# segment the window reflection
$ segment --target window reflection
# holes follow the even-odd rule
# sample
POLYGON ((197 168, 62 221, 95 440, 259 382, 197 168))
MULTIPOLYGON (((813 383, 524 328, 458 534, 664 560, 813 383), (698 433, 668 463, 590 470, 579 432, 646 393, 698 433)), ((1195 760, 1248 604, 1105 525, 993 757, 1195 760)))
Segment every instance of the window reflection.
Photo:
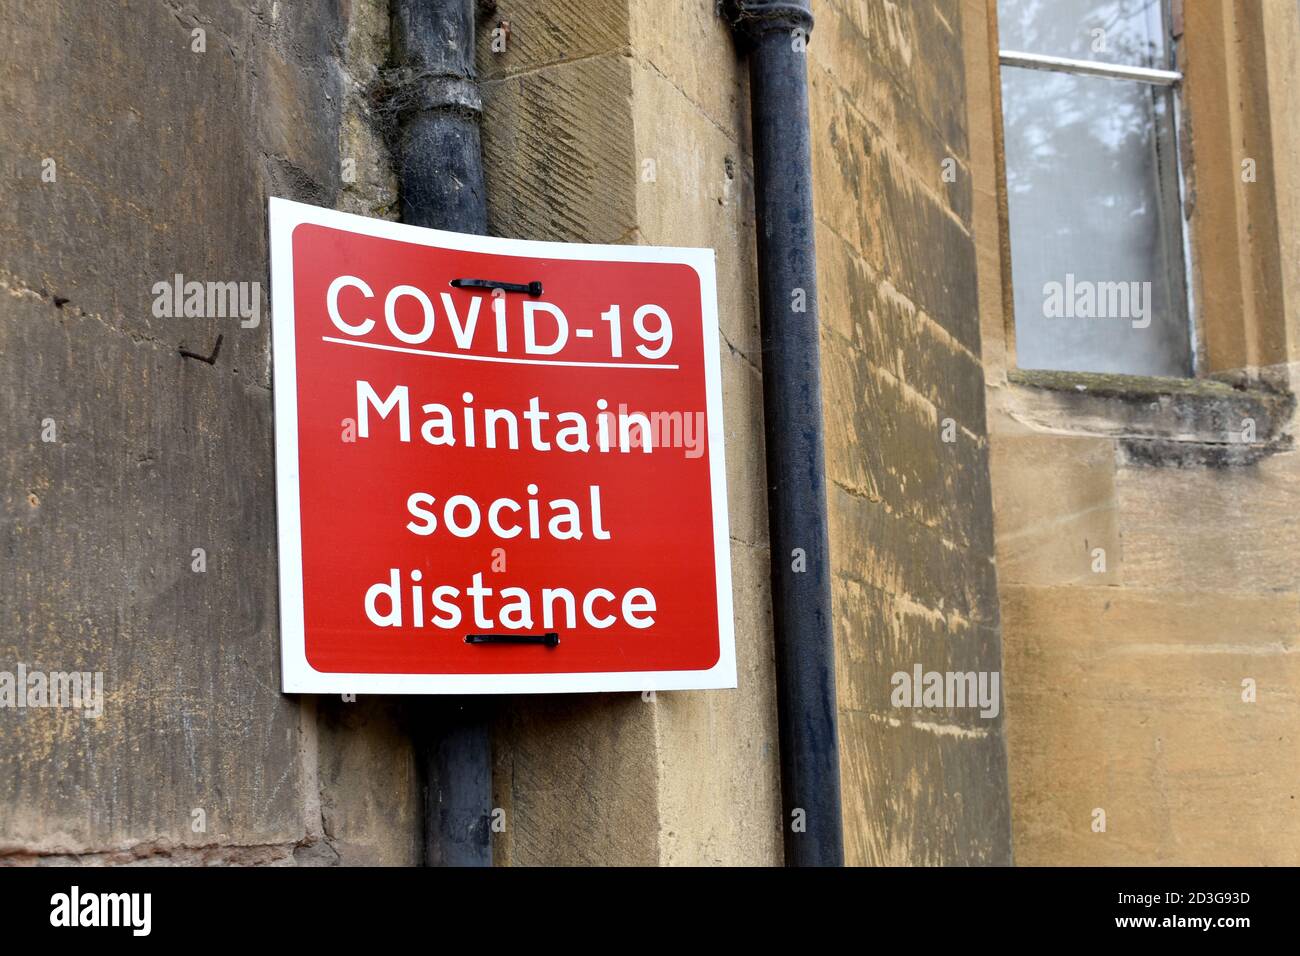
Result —
MULTIPOLYGON (((1058 69, 1002 68, 1003 116, 1018 365, 1028 368, 1186 376, 1192 369, 1192 349, 1186 297, 1176 149, 1174 89, 1126 79, 1089 76, 1058 69)), ((999 28, 1003 50, 1159 68, 1170 66, 1169 45, 1164 41, 1164 0, 999 0, 999 28)))
POLYGON ((1002 49, 1152 68, 1165 68, 1168 64, 1167 44, 1165 40, 1163 0, 998 0, 1000 45, 1002 49))
POLYGON ((1179 223, 1167 221, 1179 212, 1165 190, 1176 189, 1170 90, 1132 82, 1004 67, 1003 71, 1004 119, 1012 269, 1015 300, 1017 361, 1021 367, 1184 376, 1190 369, 1190 346, 1183 299, 1179 223), (1128 283, 1128 302, 1086 303, 1084 282, 1097 284, 1094 295, 1113 292, 1115 282, 1128 283), (1054 282, 1072 292, 1063 309, 1053 300, 1054 282))

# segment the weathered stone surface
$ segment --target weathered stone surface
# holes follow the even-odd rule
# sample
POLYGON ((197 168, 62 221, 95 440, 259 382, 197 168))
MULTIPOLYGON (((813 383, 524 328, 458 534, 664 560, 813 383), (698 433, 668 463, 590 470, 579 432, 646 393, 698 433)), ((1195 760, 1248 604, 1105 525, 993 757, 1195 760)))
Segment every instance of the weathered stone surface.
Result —
POLYGON ((745 71, 725 28, 706 4, 635 5, 633 82, 637 178, 638 242, 709 247, 716 250, 731 544, 738 681, 735 691, 660 693, 655 703, 660 783, 659 860, 667 864, 771 865, 781 862, 781 816, 770 592, 761 370, 755 269, 753 185, 748 156, 745 71), (646 160, 653 161, 653 178, 645 176, 646 160))
POLYGON ((316 702, 322 843, 342 866, 414 866, 423 863, 422 804, 420 771, 410 742, 426 728, 430 719, 427 715, 439 702, 425 697, 412 699, 363 697, 349 703, 334 697, 322 697, 316 702))
MULTIPOLYGON (((1172 449, 1138 465, 1129 464, 1119 445, 1128 440, 1150 448, 1163 422, 1170 448, 1200 447, 1196 422, 1208 419, 1146 400, 1136 388, 1127 400, 1093 398, 1072 415, 1069 401, 1053 408, 1026 394, 1002 397, 994 389, 997 410, 991 439, 1005 643, 1012 794, 1018 860, 1028 863, 1241 865, 1294 862, 1297 843, 1292 798, 1297 782, 1291 727, 1300 704, 1300 681, 1294 663, 1297 591, 1297 453, 1276 452, 1249 466, 1186 467, 1172 449), (1097 543, 1106 548, 1107 573, 1092 575, 1088 552, 1097 543), (1260 697, 1253 705, 1241 700, 1243 678, 1255 679, 1260 697), (1107 832, 1092 832, 1093 810, 1106 811, 1107 832), (1118 414, 1099 414, 1104 402, 1118 403, 1118 414), (1139 440, 1116 436, 1140 430, 1139 440)), ((1229 401, 1251 400, 1232 392, 1229 401)))
POLYGON ((1300 577, 1300 453, 1290 452, 1242 469, 1124 469, 1119 472, 1118 489, 1125 544, 1125 583, 1134 587, 1172 588, 1221 592, 1296 590, 1300 577))
POLYGON ((898 672, 913 676, 917 664, 926 672, 977 672, 999 655, 997 628, 973 622, 956 613, 933 610, 845 576, 837 576, 833 585, 843 652, 838 655, 837 688, 843 709, 872 713, 887 723, 891 719, 962 728, 976 735, 1001 733, 1001 704, 985 716, 979 708, 902 711, 894 709, 891 698, 897 685, 891 680, 898 672))
MULTIPOLYGON (((1261 7, 1186 6, 1184 106, 1192 120, 1187 142, 1196 156, 1189 190, 1204 366, 1224 382, 1014 371, 1001 308, 984 322, 992 415, 990 440, 1003 619, 1014 836, 1018 861, 1031 864, 1294 865, 1298 854, 1296 724, 1300 711, 1300 676, 1296 669, 1299 457, 1293 448, 1295 367, 1274 363, 1282 342, 1296 340, 1296 315, 1275 305, 1296 298, 1294 257, 1268 261, 1297 234, 1284 226, 1294 204, 1279 196, 1275 215, 1267 184, 1240 182, 1237 153, 1291 155, 1296 145, 1289 97, 1300 16, 1293 4, 1265 5, 1271 29, 1260 31, 1261 7), (1090 575, 1080 541, 1107 544, 1107 574, 1090 575), (1092 830, 1097 810, 1106 812, 1106 832, 1092 830), (1256 701, 1242 700, 1247 678, 1255 682, 1256 701), (1270 124, 1273 140, 1267 147, 1258 132, 1270 124), (1253 440, 1242 432, 1247 419, 1256 427, 1253 440), (1261 99, 1263 88, 1283 95, 1261 99)), ((1004 252, 977 216, 982 302, 996 301, 1004 252)), ((997 195, 995 142, 972 136, 977 203, 997 195)), ((971 108, 995 132, 991 84, 982 103, 972 99, 971 108)), ((1287 162, 1263 175, 1294 176, 1287 162)), ((967 1, 965 16, 984 5, 967 1)))
POLYGON ((965 226, 888 145, 850 104, 848 96, 823 73, 813 72, 811 78, 810 120, 814 138, 827 145, 815 155, 814 187, 818 220, 830 227, 893 285, 973 354, 979 351, 978 307, 974 245, 965 226))
POLYGON ((654 705, 636 693, 515 698, 501 709, 494 737, 496 766, 494 774, 495 804, 505 812, 506 832, 495 839, 494 852, 498 865, 654 865, 659 862, 660 788, 654 705))
MULTIPOLYGON (((971 223, 971 177, 961 139, 966 134, 964 121, 949 130, 956 138, 947 140, 917 101, 915 90, 898 79, 878 56, 862 56, 860 17, 847 15, 836 2, 824 2, 815 6, 816 23, 809 49, 811 70, 823 71, 826 79, 844 89, 849 107, 859 113, 865 122, 900 154, 905 165, 937 195, 945 197, 950 209, 969 227, 971 223)), ((945 45, 951 42, 951 30, 941 32, 945 45)), ((949 93, 945 97, 960 102, 960 97, 949 93)))
POLYGON ((891 675, 900 670, 999 672, 1001 666, 977 291, 965 109, 961 26, 953 5, 821 3, 810 49, 811 114, 819 246, 824 410, 837 646, 837 676, 848 861, 861 864, 1006 863, 1012 857, 1002 718, 984 719, 973 709, 904 709, 893 705, 891 675), (950 158, 955 180, 945 183, 943 160, 950 158))
POLYGON ((730 28, 714 3, 648 2, 637 0, 630 5, 636 56, 642 67, 656 73, 690 103, 696 113, 732 142, 737 151, 737 163, 748 165, 750 135, 749 124, 748 65, 732 40, 730 28))
POLYGON ((1300 782, 1294 716, 1300 703, 1300 679, 1295 650, 1296 592, 1262 595, 1123 588, 1007 588, 1003 591, 1008 673, 1007 689, 1018 860, 1028 864, 1296 865, 1300 828, 1293 797, 1300 782), (1257 701, 1243 702, 1243 679, 1256 681, 1257 701), (1093 810, 1105 810, 1106 832, 1093 832, 1093 810))
POLYGON ((987 506, 989 492, 986 445, 982 435, 954 416, 966 413, 966 404, 952 404, 942 412, 888 369, 874 365, 866 355, 824 335, 822 357, 826 382, 827 478, 935 530, 959 547, 992 548, 992 528, 987 506), (872 408, 870 418, 857 410, 872 408))
MULTIPOLYGON (((1000 518, 997 533, 999 581, 1004 585, 1019 584, 1104 586, 1122 581, 1123 547, 1116 490, 1116 449, 1113 441, 1040 432, 1016 422, 1000 409, 994 415, 994 432, 991 442, 994 473, 994 513, 1000 518)), ((994 391, 990 401, 998 402, 1001 396, 994 391)))
POLYGON ((955 156, 967 156, 964 59, 962 47, 963 25, 956 0, 945 0, 941 3, 874 3, 856 0, 820 0, 812 7, 819 24, 814 30, 814 42, 820 41, 820 22, 832 17, 831 7, 853 24, 854 38, 844 43, 891 75, 910 102, 910 109, 932 121, 940 136, 953 147, 955 156))
POLYGON ((0 576, 0 669, 103 672, 105 712, 97 721, 68 710, 0 711, 5 727, 0 755, 0 847, 31 852, 99 852, 161 842, 179 845, 295 843, 306 838, 297 707, 278 693, 269 394, 231 371, 185 359, 160 342, 133 339, 106 318, 11 287, 0 301, 0 390, 7 413, 0 425, 4 479, 0 576), (206 813, 206 833, 190 831, 195 808, 206 813), (195 547, 206 551, 206 573, 192 571, 195 547), (57 442, 41 441, 47 419, 56 427, 57 442))
POLYGON ((631 12, 626 2, 590 2, 586 0, 548 0, 528 3, 517 0, 498 0, 493 15, 479 20, 477 35, 477 67, 482 81, 492 81, 556 65, 578 61, 602 54, 615 53, 626 55, 631 41, 631 12))
POLYGON ((996 581, 992 555, 977 555, 955 548, 936 532, 833 484, 829 490, 830 528, 836 573, 917 603, 935 612, 954 613, 983 624, 996 625, 998 611, 996 581))
POLYGON ((734 578, 738 689, 730 692, 658 693, 655 705, 660 740, 661 786, 660 862, 672 865, 778 865, 782 858, 779 769, 770 594, 770 570, 768 549, 732 542, 732 557, 734 578))
POLYGON ((7 118, 0 169, 7 184, 0 214, 0 390, 7 413, 0 425, 3 518, 0 522, 0 669, 103 670, 107 700, 99 721, 55 711, 0 712, 0 850, 12 861, 305 865, 408 860, 417 818, 405 771, 410 745, 381 709, 362 704, 339 720, 327 703, 319 734, 315 706, 279 694, 265 197, 279 195, 383 216, 394 185, 381 146, 363 114, 364 90, 386 51, 386 3, 368 0, 339 9, 304 5, 45 4, 37 17, 16 8, 0 15, 0 38, 12 54, 0 69, 0 110, 7 118), (238 317, 164 318, 153 315, 154 285, 181 272, 187 280, 258 283, 258 323, 245 329, 238 317), (341 160, 356 158, 357 182, 342 182, 341 160), (192 571, 195 547, 205 549, 206 571, 192 571), (57 441, 41 442, 43 420, 55 424, 57 441), (41 179, 46 159, 54 160, 55 181, 41 179))
MULTIPOLYGON (((757 290, 753 249, 754 238, 753 176, 748 156, 748 142, 742 147, 734 140, 742 119, 739 110, 731 115, 732 126, 719 128, 681 88, 652 65, 638 58, 632 79, 638 108, 635 129, 635 154, 637 158, 637 242, 652 244, 708 247, 716 250, 720 324, 726 348, 757 368, 760 353, 757 290)), ((730 89, 735 98, 744 90, 742 70, 736 65, 728 83, 716 82, 717 89, 730 89)), ((711 70, 721 73, 721 64, 710 65, 711 70)), ((691 59, 681 50, 678 59, 691 59)))
POLYGON ((855 865, 950 865, 961 862, 994 864, 1011 862, 1011 845, 1006 796, 999 782, 1006 777, 1006 748, 1000 732, 977 733, 912 722, 892 714, 887 717, 853 711, 841 711, 841 734, 855 743, 844 751, 845 811, 856 823, 846 831, 846 860, 855 865))
POLYGON ((1287 427, 1295 410, 1295 397, 1285 390, 1259 385, 1236 387, 1224 382, 1205 379, 1173 379, 1103 374, 1013 370, 1008 378, 1021 388, 1007 391, 1004 401, 1013 417, 1041 428, 1122 439, 1131 444, 1145 442, 1243 446, 1237 460, 1246 461, 1248 452, 1255 452, 1250 461, 1292 447, 1287 427))
POLYGON ((517 238, 612 243, 630 241, 636 230, 634 178, 638 173, 629 116, 633 108, 631 67, 626 57, 613 53, 560 63, 506 79, 485 81, 482 88, 484 101, 483 147, 489 203, 489 231, 517 238))
POLYGON ((817 231, 822 322, 837 338, 861 351, 873 365, 879 366, 935 408, 942 417, 954 416, 969 432, 978 435, 984 433, 984 404, 978 397, 982 391, 983 372, 978 355, 967 350, 890 282, 869 266, 841 237, 822 224, 817 231))

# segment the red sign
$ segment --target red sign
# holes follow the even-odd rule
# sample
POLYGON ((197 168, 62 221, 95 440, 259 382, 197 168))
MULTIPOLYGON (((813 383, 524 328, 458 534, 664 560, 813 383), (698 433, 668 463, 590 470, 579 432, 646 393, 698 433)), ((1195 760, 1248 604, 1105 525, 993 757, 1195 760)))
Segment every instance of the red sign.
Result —
POLYGON ((528 242, 428 230, 272 199, 270 208, 283 675, 287 692, 433 693, 542 692, 733 687, 735 672, 713 251, 528 242))

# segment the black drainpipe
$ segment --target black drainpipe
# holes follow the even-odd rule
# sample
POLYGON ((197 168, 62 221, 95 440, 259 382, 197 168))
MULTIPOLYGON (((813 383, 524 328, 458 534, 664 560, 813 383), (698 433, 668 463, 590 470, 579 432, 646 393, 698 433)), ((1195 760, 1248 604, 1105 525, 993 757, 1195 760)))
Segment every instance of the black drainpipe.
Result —
MULTIPOLYGON (((481 105, 474 64, 475 0, 392 0, 391 34, 395 71, 390 77, 386 108, 399 122, 396 150, 400 184, 402 221, 415 225, 476 234, 487 232, 486 194, 482 166, 479 124, 481 105)), ((490 704, 482 698, 441 698, 414 708, 417 746, 423 781, 426 866, 491 866, 492 859, 490 835, 491 769, 490 704)))
POLYGON ((814 23, 807 0, 727 0, 726 13, 749 60, 756 193, 765 427, 777 678, 785 860, 790 866, 831 866, 844 864, 823 439, 810 141, 805 50, 814 23))

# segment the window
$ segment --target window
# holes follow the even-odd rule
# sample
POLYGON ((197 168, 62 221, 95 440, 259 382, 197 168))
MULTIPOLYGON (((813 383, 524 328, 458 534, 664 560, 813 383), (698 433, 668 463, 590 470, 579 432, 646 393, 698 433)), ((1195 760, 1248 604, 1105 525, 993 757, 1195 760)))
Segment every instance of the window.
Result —
POLYGON ((1194 355, 1188 298, 1176 128, 1181 74, 1177 71, 1168 0, 998 0, 1005 159, 1017 362, 1020 368, 1174 376, 1191 375, 1194 355))

